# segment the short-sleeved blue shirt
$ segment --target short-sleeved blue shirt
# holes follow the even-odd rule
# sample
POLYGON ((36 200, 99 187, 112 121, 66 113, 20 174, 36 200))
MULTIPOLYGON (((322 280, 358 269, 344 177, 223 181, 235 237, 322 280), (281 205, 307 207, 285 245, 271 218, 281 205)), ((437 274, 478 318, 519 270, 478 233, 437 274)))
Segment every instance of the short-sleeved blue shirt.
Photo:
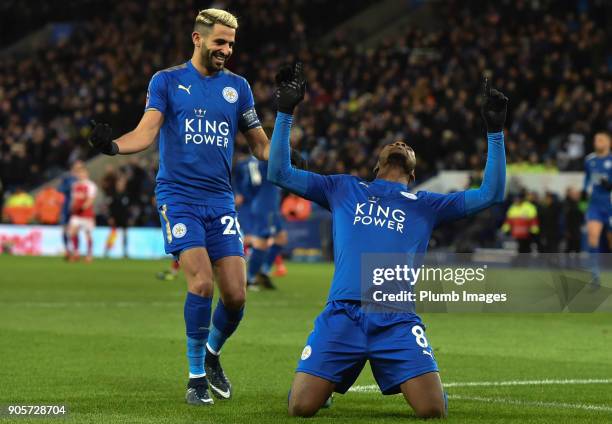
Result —
POLYGON ((189 61, 183 64, 157 72, 150 80, 145 111, 158 110, 165 116, 159 137, 159 170, 157 176, 156 196, 159 204, 176 202, 214 206, 233 206, 234 200, 231 183, 231 170, 235 136, 238 130, 246 130, 260 126, 258 120, 244 119, 255 113, 253 96, 249 84, 244 78, 225 69, 211 76, 202 76, 189 61))

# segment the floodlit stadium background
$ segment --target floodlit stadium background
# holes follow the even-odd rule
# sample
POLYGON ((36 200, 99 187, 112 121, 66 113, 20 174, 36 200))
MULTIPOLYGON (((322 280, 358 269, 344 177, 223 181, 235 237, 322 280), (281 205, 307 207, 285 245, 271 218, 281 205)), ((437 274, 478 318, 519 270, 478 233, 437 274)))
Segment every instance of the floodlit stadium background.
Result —
MULTIPOLYGON (((6 1, 0 4, 0 230, 0 330, 4 330, 0 376, 9 377, 21 395, 3 385, 0 402, 69 399, 78 384, 73 381, 55 391, 46 383, 35 383, 40 390, 29 397, 23 357, 34 361, 33 369, 46 370, 36 355, 19 347, 37 337, 36 325, 24 317, 52 317, 43 331, 66 337, 66 345, 54 345, 48 335, 41 339, 51 358, 79 350, 80 343, 69 336, 82 333, 77 321, 87 322, 123 355, 140 355, 106 332, 102 316, 109 311, 112 327, 131 320, 119 333, 125 338, 154 329, 133 324, 155 312, 167 319, 159 333, 173 344, 182 330, 177 318, 183 281, 170 288, 155 280, 155 272, 167 267, 154 195, 157 148, 135 156, 113 157, 94 156, 87 143, 91 118, 111 124, 117 136, 133 128, 143 112, 148 81, 156 71, 182 62, 191 56, 190 32, 197 9, 220 6, 236 13, 240 22, 235 51, 227 67, 250 81, 260 119, 270 135, 275 115, 273 100, 274 74, 281 64, 299 58, 306 63, 309 82, 308 93, 296 116, 291 142, 308 160, 310 170, 326 174, 349 173, 370 179, 380 147, 401 137, 417 152, 417 183, 410 189, 448 192, 478 185, 486 156, 486 139, 477 99, 483 74, 511 99, 506 124, 507 191, 505 203, 435 231, 429 247, 438 252, 484 252, 505 261, 516 252, 518 241, 502 228, 511 203, 522 192, 535 207, 537 227, 530 235, 530 251, 543 253, 564 252, 576 241, 585 250, 584 220, 585 202, 580 199, 585 156, 591 152, 594 133, 612 130, 612 3, 605 0, 444 1, 410 0, 299 1, 243 0, 209 2, 183 1, 50 0, 45 2, 6 1), (84 160, 100 190, 95 206, 94 265, 64 264, 60 220, 39 197, 43 187, 55 187, 77 159, 84 160), (121 223, 114 246, 106 253, 110 217, 121 223), (142 292, 149 292, 151 309, 139 303, 142 292), (93 304, 85 288, 105 305, 93 304), (115 260, 124 257, 141 261, 115 260)), ((522 346, 504 371, 493 366, 522 336, 510 317, 489 318, 497 333, 466 314, 459 319, 471 342, 489 346, 456 348, 463 341, 452 333, 452 316, 431 318, 433 331, 438 327, 442 368, 457 386, 470 381, 488 381, 496 391, 483 402, 484 392, 454 394, 460 417, 468 419, 476 407, 508 419, 522 409, 525 421, 536 418, 586 420, 612 419, 609 394, 611 381, 609 315, 515 318, 533 344, 534 361, 522 362, 522 346), (542 397, 523 390, 531 378, 542 397), (491 363, 489 372, 475 371, 480 360, 491 363), (588 383, 536 383, 546 381, 592 381, 588 383)), ((289 203, 284 210, 290 242, 283 254, 289 261, 289 274, 279 281, 277 299, 252 295, 253 318, 232 342, 235 348, 246 342, 249 357, 231 359, 249 372, 248 362, 262 351, 257 338, 278 320, 262 311, 269 304, 279 308, 279 319, 290 321, 299 297, 313 303, 300 311, 296 329, 285 323, 279 330, 286 343, 277 350, 263 348, 264 355, 282 357, 278 376, 270 377, 278 411, 293 365, 315 313, 325 299, 332 256, 330 215, 316 206, 299 219, 289 203)), ((112 365, 109 372, 93 373, 114 387, 103 396, 112 405, 97 411, 94 404, 73 399, 73 406, 85 405, 83 419, 94 421, 121 408, 117 379, 125 370, 112 365)), ((44 377, 55 383, 65 381, 61 372, 87 375, 87 361, 76 356, 44 377)), ((260 405, 263 393, 253 388, 240 411, 260 421, 268 418, 260 405)), ((378 397, 351 403, 353 421, 380 405, 378 397)), ((237 139, 236 161, 248 156, 245 140, 237 139)), ((174 368, 181 370, 181 357, 165 346, 174 368)), ((135 417, 148 416, 134 400, 127 402, 135 417)), ((398 401, 383 407, 389 416, 404 409, 398 401)), ((160 378, 176 385, 173 371, 162 370, 160 378)), ((153 372, 160 363, 151 363, 133 374, 153 372)), ((143 344, 152 353, 159 347, 150 339, 143 344)), ((219 418, 236 419, 227 406, 219 418)), ((352 415, 340 405, 336 417, 352 415)), ((139 370, 136 360, 123 365, 139 370)), ((155 393, 165 390, 155 381, 155 393)), ((257 384, 249 375, 244 384, 257 384)), ((125 381, 134 390, 138 383, 125 381)))

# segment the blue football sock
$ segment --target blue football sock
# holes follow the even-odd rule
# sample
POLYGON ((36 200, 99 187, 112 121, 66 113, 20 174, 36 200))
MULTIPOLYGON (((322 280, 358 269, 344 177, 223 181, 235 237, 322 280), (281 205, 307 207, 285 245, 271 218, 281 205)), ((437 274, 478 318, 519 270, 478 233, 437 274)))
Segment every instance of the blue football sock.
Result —
POLYGON ((591 270, 592 278, 595 279, 599 279, 600 274, 599 259, 599 247, 593 247, 589 246, 588 250, 589 254, 589 265, 591 270))
POLYGON ((263 272, 267 274, 270 270, 276 258, 281 251, 283 247, 277 244, 273 244, 268 250, 267 255, 265 262, 263 266, 263 272))
POLYGON ((239 310, 231 310, 226 308, 221 299, 219 299, 213 315, 213 325, 211 329, 207 344, 210 351, 214 354, 218 355, 226 340, 234 333, 243 317, 244 311, 244 306, 239 310))
POLYGON ((248 266, 248 271, 247 275, 248 281, 252 282, 255 277, 260 271, 261 267, 265 260, 266 256, 266 251, 264 250, 253 248, 251 254, 248 266))
POLYGON ((204 366, 204 349, 209 333, 209 329, 211 318, 211 309, 212 297, 202 297, 189 292, 188 291, 184 307, 184 316, 186 328, 187 342, 187 354, 189 365, 189 372, 190 378, 196 378, 205 375, 204 366))

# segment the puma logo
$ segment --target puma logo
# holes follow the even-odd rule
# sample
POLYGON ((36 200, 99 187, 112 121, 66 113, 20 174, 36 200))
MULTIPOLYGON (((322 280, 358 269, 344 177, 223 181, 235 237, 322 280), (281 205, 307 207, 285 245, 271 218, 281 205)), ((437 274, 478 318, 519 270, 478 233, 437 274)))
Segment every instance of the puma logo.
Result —
POLYGON ((179 84, 178 87, 179 89, 183 89, 184 90, 189 94, 190 94, 190 90, 191 86, 190 84, 188 87, 183 86, 185 85, 179 84))

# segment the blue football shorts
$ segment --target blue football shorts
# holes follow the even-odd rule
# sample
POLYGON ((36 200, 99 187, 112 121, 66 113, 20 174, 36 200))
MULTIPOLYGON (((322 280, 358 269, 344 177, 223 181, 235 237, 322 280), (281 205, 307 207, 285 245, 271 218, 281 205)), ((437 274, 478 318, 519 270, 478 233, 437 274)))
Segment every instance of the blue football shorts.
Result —
POLYGON ((609 202, 605 204, 601 204, 594 202, 589 202, 588 208, 586 214, 586 221, 591 221, 593 220, 601 222, 605 226, 612 230, 612 206, 610 206, 609 202))
POLYGON ((260 238, 266 238, 273 237, 284 229, 283 218, 279 212, 270 212, 266 213, 252 213, 251 216, 250 234, 260 238))
POLYGON ((368 359, 377 384, 384 395, 399 393, 401 384, 410 379, 429 372, 437 372, 438 368, 432 349, 425 335, 425 328, 418 315, 406 313, 365 313, 358 302, 350 301, 330 301, 315 321, 313 330, 309 336, 296 371, 314 375, 335 383, 335 392, 344 393, 353 385, 368 359))
POLYGON ((182 203, 167 203, 159 206, 160 219, 165 245, 165 252, 178 258, 181 252, 191 248, 200 247, 205 247, 212 262, 227 256, 244 256, 244 251, 237 214, 233 207, 226 207, 193 205, 182 203))

